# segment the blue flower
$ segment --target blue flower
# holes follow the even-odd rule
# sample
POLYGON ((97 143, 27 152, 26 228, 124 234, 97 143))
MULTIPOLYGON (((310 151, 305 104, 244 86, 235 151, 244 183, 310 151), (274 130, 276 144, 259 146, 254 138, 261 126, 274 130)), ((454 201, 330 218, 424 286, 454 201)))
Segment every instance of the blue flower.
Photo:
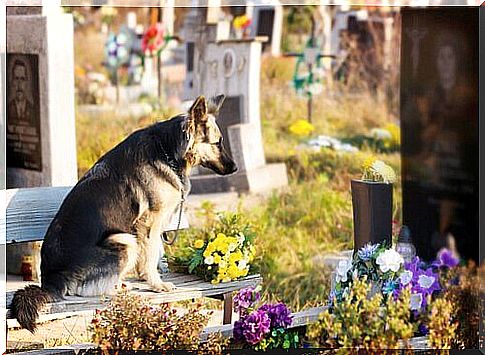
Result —
POLYGON ((357 254, 360 259, 365 262, 370 260, 378 248, 379 246, 379 244, 372 244, 368 243, 358 250, 357 254))
POLYGON ((383 284, 382 291, 385 295, 393 293, 399 287, 398 283, 392 280, 388 280, 383 284))

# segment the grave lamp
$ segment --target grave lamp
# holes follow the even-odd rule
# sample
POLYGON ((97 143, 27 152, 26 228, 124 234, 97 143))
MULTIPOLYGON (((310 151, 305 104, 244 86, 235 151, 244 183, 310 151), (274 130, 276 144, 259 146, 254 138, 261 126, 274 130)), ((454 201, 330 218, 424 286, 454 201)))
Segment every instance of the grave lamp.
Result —
POLYGON ((407 226, 403 225, 399 233, 398 239, 396 247, 396 251, 403 257, 405 263, 411 262, 416 255, 416 249, 412 242, 410 230, 407 226))

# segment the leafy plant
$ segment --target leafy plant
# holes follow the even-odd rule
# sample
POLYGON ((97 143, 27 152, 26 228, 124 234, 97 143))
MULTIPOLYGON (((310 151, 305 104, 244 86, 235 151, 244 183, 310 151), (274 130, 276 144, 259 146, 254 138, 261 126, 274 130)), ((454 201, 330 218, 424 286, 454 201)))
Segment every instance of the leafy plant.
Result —
POLYGON ((456 321, 454 320, 455 308, 452 302, 443 297, 437 299, 432 303, 430 315, 429 328, 429 344, 431 348, 440 349, 450 349, 454 339, 458 325, 456 321))
POLYGON ((337 353, 348 354, 349 348, 370 351, 377 349, 395 349, 407 345, 407 341, 414 335, 415 325, 411 320, 409 309, 410 293, 408 289, 404 290, 396 300, 391 297, 386 299, 379 293, 372 297, 368 297, 372 285, 364 279, 355 281, 353 286, 340 303, 335 303, 334 307, 321 313, 318 321, 308 326, 307 336, 309 340, 319 347, 340 348, 337 353), (402 345, 398 344, 401 339, 402 345))
POLYGON ((174 350, 182 350, 193 351, 203 349, 220 353, 227 343, 219 335, 212 335, 210 344, 201 344, 199 336, 208 323, 210 314, 203 315, 197 306, 189 310, 184 314, 180 314, 166 303, 156 306, 151 305, 148 299, 127 292, 126 289, 122 289, 109 303, 105 309, 97 311, 91 323, 92 340, 100 349, 109 351, 136 350, 155 350, 159 351, 174 350))

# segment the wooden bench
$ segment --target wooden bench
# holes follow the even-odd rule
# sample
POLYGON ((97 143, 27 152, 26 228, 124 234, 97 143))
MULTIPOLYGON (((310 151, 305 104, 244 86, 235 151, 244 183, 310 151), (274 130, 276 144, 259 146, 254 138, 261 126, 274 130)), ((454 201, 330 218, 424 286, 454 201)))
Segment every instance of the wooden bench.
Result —
MULTIPOLYGON (((43 187, 2 190, 6 204, 6 219, 0 219, 0 228, 5 228, 7 244, 42 241, 49 225, 71 187, 43 187)), ((188 300, 203 297, 210 297, 223 300, 224 304, 223 324, 231 324, 232 310, 232 296, 233 292, 245 287, 258 285, 262 278, 258 275, 252 275, 237 281, 213 285, 193 275, 168 273, 161 276, 166 281, 173 282, 177 288, 173 291, 162 293, 153 292, 146 283, 135 280, 128 280, 133 288, 132 292, 148 297, 154 303, 161 303, 188 300)), ((101 297, 86 297, 66 296, 64 301, 48 304, 41 312, 38 322, 63 318, 102 307, 108 299, 101 297)), ((28 284, 10 276, 7 280, 7 295, 6 299, 7 313, 7 323, 9 328, 17 327, 18 323, 12 317, 10 310, 11 301, 15 290, 28 284)), ((178 216, 174 217, 166 231, 177 229, 178 216)), ((179 228, 188 228, 187 219, 184 213, 179 228)))

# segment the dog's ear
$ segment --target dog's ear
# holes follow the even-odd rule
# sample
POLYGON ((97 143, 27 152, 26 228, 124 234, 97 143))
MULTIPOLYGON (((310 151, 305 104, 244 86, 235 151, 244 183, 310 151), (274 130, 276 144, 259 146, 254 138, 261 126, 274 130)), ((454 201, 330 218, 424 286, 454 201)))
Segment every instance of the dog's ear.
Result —
POLYGON ((214 96, 209 99, 208 102, 208 111, 209 113, 214 115, 218 114, 219 111, 225 99, 225 95, 223 94, 215 96, 214 96))
POLYGON ((189 110, 189 113, 190 119, 195 126, 201 123, 205 123, 208 119, 207 114, 208 113, 207 102, 204 96, 199 96, 194 102, 189 110))

